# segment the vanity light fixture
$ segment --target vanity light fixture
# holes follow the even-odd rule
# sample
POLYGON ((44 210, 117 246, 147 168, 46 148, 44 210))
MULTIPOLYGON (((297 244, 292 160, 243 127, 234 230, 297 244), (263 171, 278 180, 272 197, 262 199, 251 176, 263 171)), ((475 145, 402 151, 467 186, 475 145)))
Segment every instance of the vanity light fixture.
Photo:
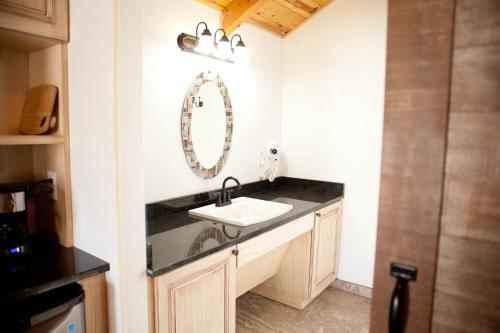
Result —
POLYGON ((232 52, 234 56, 233 57, 234 61, 239 62, 237 63, 247 64, 249 61, 249 57, 247 51, 247 49, 240 35, 236 33, 231 39, 230 45, 231 47, 232 52), (239 40, 233 48, 233 41, 235 37, 239 37, 239 40))
POLYGON ((224 30, 225 29, 219 29, 215 32, 214 37, 214 44, 216 48, 216 52, 215 55, 219 58, 223 60, 230 60, 233 56, 232 49, 230 45, 230 42, 224 30), (216 38, 219 31, 223 31, 223 35, 220 39, 218 43, 217 44, 216 38))
POLYGON ((205 56, 215 59, 233 63, 235 62, 248 63, 248 57, 245 46, 240 35, 234 35, 230 40, 223 29, 218 29, 215 33, 213 37, 205 22, 200 22, 196 27, 196 35, 194 36, 186 33, 182 33, 178 36, 177 41, 179 48, 183 51, 205 56), (239 40, 233 48, 233 38, 238 36, 239 40), (217 35, 220 30, 223 34, 222 37, 217 42, 217 35), (200 36, 199 31, 200 26, 205 26, 200 36))
POLYGON ((205 22, 201 22, 197 25, 196 30, 196 41, 197 39, 196 47, 193 49, 196 51, 206 55, 212 54, 214 51, 214 45, 212 42, 212 35, 209 30, 207 25, 205 22), (201 25, 204 25, 205 27, 200 37, 198 37, 198 30, 201 25))

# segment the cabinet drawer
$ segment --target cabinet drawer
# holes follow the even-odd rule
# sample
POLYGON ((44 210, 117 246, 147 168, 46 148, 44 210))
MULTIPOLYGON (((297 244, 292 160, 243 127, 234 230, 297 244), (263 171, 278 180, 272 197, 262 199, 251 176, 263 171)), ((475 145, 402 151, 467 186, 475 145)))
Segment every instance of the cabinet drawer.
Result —
POLYGON ((305 216, 249 240, 237 245, 237 247, 239 252, 237 258, 237 268, 290 241, 295 238, 313 229, 314 223, 314 214, 311 213, 305 216))

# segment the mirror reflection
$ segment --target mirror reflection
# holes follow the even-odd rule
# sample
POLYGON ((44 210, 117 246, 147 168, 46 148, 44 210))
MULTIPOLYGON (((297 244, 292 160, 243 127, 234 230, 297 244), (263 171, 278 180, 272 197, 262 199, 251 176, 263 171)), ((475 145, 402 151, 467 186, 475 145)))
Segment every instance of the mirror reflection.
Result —
POLYGON ((213 82, 209 81, 203 84, 195 98, 195 104, 193 108, 191 123, 191 129, 193 149, 201 165, 206 168, 210 168, 215 166, 223 150, 226 132, 226 118, 224 102, 223 98, 217 86, 213 82))
POLYGON ((193 81, 185 97, 182 112, 181 128, 182 144, 188 165, 195 174, 205 179, 213 178, 221 171, 228 157, 232 139, 233 123, 231 101, 226 87, 220 76, 208 72, 199 74, 193 81))

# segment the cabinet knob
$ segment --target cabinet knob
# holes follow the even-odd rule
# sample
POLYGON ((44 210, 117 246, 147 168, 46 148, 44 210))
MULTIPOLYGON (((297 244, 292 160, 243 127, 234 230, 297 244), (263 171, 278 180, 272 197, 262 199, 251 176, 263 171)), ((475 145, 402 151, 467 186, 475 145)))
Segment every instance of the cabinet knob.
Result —
POLYGON ((235 249, 233 251, 232 249, 232 254, 236 256, 239 254, 239 250, 235 249))
POLYGON ((316 212, 316 216, 319 217, 321 217, 321 212, 316 212))

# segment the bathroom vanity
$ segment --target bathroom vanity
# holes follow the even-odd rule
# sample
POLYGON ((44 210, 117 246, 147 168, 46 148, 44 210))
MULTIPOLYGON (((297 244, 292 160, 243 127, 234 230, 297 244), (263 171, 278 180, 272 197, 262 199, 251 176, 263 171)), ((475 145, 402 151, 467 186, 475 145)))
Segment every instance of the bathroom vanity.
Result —
POLYGON ((238 226, 212 221, 191 215, 188 210, 215 203, 216 192, 209 192, 155 203, 147 205, 148 239, 149 308, 151 332, 235 332, 235 301, 238 296, 250 291, 299 309, 303 309, 328 286, 333 282, 337 274, 343 188, 342 184, 281 177, 274 182, 258 182, 244 185, 242 189, 235 190, 234 197, 242 196, 293 205, 291 210, 273 219, 248 226, 238 226))

